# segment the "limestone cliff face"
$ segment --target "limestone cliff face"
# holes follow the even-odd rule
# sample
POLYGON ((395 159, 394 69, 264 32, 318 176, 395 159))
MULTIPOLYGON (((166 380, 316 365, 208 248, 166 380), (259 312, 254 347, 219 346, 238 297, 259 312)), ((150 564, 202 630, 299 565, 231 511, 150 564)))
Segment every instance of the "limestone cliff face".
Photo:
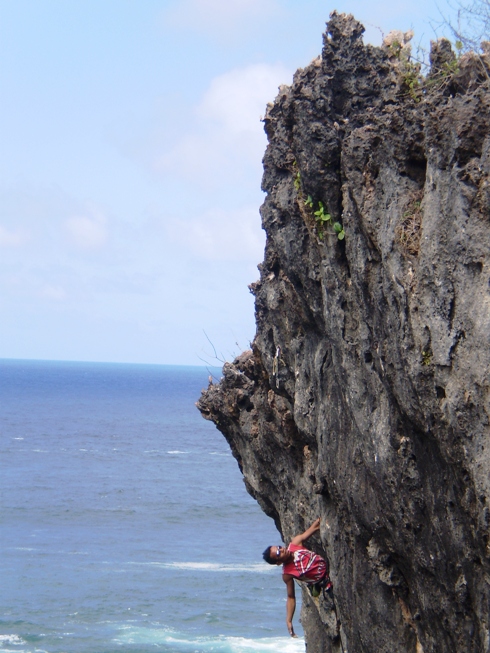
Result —
POLYGON ((333 13, 327 27, 322 56, 296 74, 291 87, 283 87, 264 119, 269 143, 264 159, 263 189, 268 193, 261 211, 267 242, 259 281, 251 286, 256 298, 257 333, 251 349, 223 368, 223 380, 205 390, 198 404, 203 416, 214 421, 227 439, 242 471, 247 489, 276 524, 285 541, 319 517, 329 521, 312 547, 329 558, 336 605, 304 595, 303 618, 309 653, 489 652, 490 518, 490 401, 489 378, 490 348, 490 97, 486 57, 465 56, 457 65, 446 41, 437 43, 432 52, 432 71, 423 93, 411 81, 410 72, 400 55, 398 44, 378 48, 362 45, 362 27, 352 17, 333 13), (330 223, 318 224, 319 201, 346 233, 340 241, 330 223))

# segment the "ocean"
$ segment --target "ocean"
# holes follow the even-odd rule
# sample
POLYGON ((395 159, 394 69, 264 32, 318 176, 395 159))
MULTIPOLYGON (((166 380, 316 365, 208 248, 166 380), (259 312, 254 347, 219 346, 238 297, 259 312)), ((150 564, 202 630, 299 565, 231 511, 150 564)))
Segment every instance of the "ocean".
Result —
MULTIPOLYGON (((209 371, 204 367, 0 360, 0 653, 145 653, 157 650, 169 653, 303 653, 304 639, 290 639, 285 626, 285 589, 279 569, 262 562, 261 551, 269 544, 281 542, 275 527, 245 490, 239 469, 222 435, 194 407, 202 388, 207 387, 209 371)), ((299 600, 294 624, 299 631, 299 600)))

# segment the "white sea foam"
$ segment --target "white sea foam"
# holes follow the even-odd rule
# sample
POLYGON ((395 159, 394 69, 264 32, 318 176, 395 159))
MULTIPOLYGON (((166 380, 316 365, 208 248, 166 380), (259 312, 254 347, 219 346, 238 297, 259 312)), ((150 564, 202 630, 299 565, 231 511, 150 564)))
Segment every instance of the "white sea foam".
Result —
POLYGON ((13 547, 13 550, 22 551, 33 551, 37 550, 35 548, 27 547, 13 547))
POLYGON ((167 454, 175 455, 182 454, 186 454, 190 453, 188 451, 172 450, 171 451, 167 451, 167 454))
POLYGON ((190 651, 221 653, 304 653, 305 647, 304 640, 300 638, 295 639, 288 637, 260 638, 252 639, 241 637, 193 637, 165 628, 151 628, 122 626, 120 630, 120 635, 113 640, 119 644, 150 645, 154 646, 171 645, 173 649, 185 652, 190 651))
POLYGON ((19 635, 15 634, 4 634, 0 636, 0 645, 3 651, 5 646, 18 646, 22 645, 26 643, 19 635))
POLYGON ((286 653, 304 653, 305 649, 305 644, 303 638, 294 639, 289 637, 285 637, 250 639, 234 637, 227 638, 232 653, 247 653, 251 652, 260 653, 264 652, 271 653, 275 652, 286 653))
POLYGON ((276 570, 269 565, 262 563, 254 563, 249 565, 237 564, 225 564, 205 562, 147 562, 143 563, 135 562, 130 562, 131 565, 142 565, 165 569, 178 569, 186 571, 190 570, 204 572, 221 572, 234 573, 239 572, 262 573, 271 573, 276 570))
POLYGON ((201 652, 209 651, 215 653, 304 653, 305 645, 303 638, 293 639, 289 637, 264 637, 257 639, 249 639, 245 637, 190 637, 182 633, 178 633, 167 628, 133 628, 121 627, 121 634, 113 640, 119 644, 144 644, 156 646, 166 645, 183 652, 193 652, 197 650, 201 652))

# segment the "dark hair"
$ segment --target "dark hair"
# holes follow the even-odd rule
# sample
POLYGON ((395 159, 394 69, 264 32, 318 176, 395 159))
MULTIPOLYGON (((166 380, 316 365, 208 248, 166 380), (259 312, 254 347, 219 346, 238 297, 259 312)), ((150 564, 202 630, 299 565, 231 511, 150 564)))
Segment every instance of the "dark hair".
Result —
POLYGON ((275 560, 272 558, 271 553, 271 546, 268 546, 264 551, 262 555, 263 555, 263 559, 268 563, 272 565, 276 564, 275 560))

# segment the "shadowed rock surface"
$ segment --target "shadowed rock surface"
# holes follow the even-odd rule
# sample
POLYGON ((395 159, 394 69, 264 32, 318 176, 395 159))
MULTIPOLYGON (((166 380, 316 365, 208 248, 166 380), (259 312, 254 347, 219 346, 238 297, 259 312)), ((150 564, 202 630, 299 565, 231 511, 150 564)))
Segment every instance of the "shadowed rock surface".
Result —
POLYGON ((205 418, 213 420, 227 439, 242 471, 247 489, 276 524, 285 542, 321 515, 322 531, 311 547, 329 558, 336 604, 304 594, 303 622, 309 653, 489 652, 489 503, 490 499, 489 452, 490 271, 488 257, 490 238, 490 102, 487 59, 467 54, 457 63, 447 41, 440 41, 432 47, 432 70, 423 89, 411 83, 413 71, 394 40, 382 48, 362 45, 362 26, 350 16, 333 14, 327 26, 322 56, 295 75, 292 87, 283 87, 264 118, 269 143, 264 159, 263 188, 267 194, 261 212, 267 243, 259 281, 250 286, 256 298, 257 333, 251 349, 223 368, 223 379, 206 390, 197 405, 205 418), (328 222, 323 239, 314 214, 320 201, 347 234, 341 242, 328 222))

